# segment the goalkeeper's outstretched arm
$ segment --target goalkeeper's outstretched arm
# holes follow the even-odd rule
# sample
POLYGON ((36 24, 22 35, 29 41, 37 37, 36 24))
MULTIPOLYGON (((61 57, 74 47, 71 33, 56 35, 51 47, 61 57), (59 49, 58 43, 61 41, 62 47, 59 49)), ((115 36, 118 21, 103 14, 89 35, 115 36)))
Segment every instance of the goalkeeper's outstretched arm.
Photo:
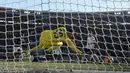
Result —
POLYGON ((67 38, 67 39, 63 41, 75 52, 79 54, 83 54, 83 52, 82 52, 78 49, 76 47, 72 41, 70 40, 72 39, 67 38))

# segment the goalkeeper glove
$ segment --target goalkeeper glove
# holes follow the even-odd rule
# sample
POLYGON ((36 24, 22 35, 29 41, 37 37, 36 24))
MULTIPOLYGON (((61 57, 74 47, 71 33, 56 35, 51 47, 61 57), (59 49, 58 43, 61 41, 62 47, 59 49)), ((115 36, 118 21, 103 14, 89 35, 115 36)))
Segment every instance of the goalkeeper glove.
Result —
POLYGON ((25 57, 27 57, 31 54, 28 52, 27 52, 23 53, 24 58, 25 57))

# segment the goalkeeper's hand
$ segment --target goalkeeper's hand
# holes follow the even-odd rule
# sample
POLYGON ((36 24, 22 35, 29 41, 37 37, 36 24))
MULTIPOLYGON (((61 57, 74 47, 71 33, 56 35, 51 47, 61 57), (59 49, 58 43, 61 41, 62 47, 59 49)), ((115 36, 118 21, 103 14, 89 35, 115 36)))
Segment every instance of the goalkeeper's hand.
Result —
POLYGON ((23 53, 24 58, 25 57, 27 57, 31 54, 27 52, 23 53))

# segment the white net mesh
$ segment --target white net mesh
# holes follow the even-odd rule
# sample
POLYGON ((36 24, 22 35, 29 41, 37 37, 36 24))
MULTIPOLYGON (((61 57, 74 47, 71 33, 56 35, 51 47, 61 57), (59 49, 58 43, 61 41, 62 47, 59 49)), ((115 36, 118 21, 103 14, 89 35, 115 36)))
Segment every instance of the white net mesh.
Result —
MULTIPOLYGON (((130 23, 129 19, 130 17, 130 13, 129 9, 130 1, 128 0, 1 0, 0 3, 0 41, 0 72, 26 72, 30 73, 35 72, 42 72, 53 73, 62 72, 68 73, 72 72, 77 73, 81 72, 82 73, 94 73, 98 72, 109 73, 113 73, 116 71, 126 73, 123 71, 129 72, 130 66, 130 28, 130 23), (53 44, 52 48, 53 47, 58 46, 55 50, 47 51, 48 47, 44 46, 38 48, 37 50, 26 57, 22 54, 24 54, 31 50, 34 46, 38 46, 41 41, 45 41, 49 38, 43 39, 45 40, 40 40, 41 32, 47 30, 54 30, 60 27, 66 27, 67 32, 72 34, 70 38, 73 43, 76 47, 78 49, 84 53, 81 54, 77 53, 73 50, 71 46, 64 42, 63 45, 57 45, 53 44)), ((60 31, 53 34, 48 33, 48 34, 44 33, 44 36, 51 34, 51 37, 57 37, 54 39, 61 37, 62 35, 60 31)), ((49 48, 52 43, 58 43, 60 42, 54 41, 49 45, 49 48)))

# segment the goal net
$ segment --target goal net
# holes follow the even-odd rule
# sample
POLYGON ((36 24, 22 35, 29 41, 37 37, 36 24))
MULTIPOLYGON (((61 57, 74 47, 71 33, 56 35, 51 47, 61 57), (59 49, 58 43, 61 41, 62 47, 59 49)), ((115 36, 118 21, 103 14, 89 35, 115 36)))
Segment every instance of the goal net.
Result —
POLYGON ((38 72, 55 73, 59 72, 70 73, 74 72, 77 73, 95 73, 100 72, 109 73, 115 73, 115 71, 124 72, 130 72, 130 19, 130 1, 128 0, 2 0, 0 3, 0 60, 0 72, 38 72), (64 35, 61 31, 56 29, 64 26, 66 28, 65 33, 69 33, 67 34, 73 45, 69 45, 69 42, 66 43, 61 41, 60 38, 64 35), (82 54, 76 53, 75 45, 79 51, 82 51, 82 54), (33 54, 28 53, 30 50, 31 52, 33 47, 33 54), (53 30, 57 30, 53 34, 51 33, 53 30), (50 48, 54 50, 46 51, 50 48), (39 43, 42 44, 39 48, 39 43), (58 43, 62 44, 60 47, 58 43), (42 31, 45 34, 41 34, 42 31), (38 48, 34 48, 36 45, 38 48))

